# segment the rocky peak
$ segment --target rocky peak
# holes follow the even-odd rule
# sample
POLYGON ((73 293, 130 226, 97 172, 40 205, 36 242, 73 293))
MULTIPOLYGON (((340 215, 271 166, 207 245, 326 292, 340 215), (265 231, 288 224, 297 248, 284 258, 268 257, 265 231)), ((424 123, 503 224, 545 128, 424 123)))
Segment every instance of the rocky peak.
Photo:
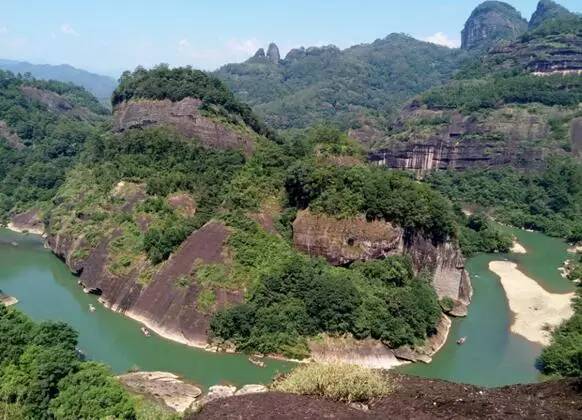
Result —
POLYGON ((266 57, 265 52, 263 48, 259 48, 253 57, 253 58, 257 59, 261 59, 266 57))
POLYGON ((468 50, 491 47, 500 40, 512 40, 516 38, 527 30, 528 26, 527 22, 516 9, 508 4, 497 1, 485 1, 476 8, 468 19, 462 32, 462 48, 468 50))
POLYGON ((558 4, 552 0, 540 0, 536 10, 532 16, 529 25, 530 29, 536 28, 546 21, 552 19, 558 19, 560 18, 574 16, 574 14, 564 7, 558 4))
POLYGON ((266 56, 269 60, 270 61, 275 64, 278 64, 280 60, 280 54, 278 46, 274 43, 270 43, 268 47, 267 53, 266 56))

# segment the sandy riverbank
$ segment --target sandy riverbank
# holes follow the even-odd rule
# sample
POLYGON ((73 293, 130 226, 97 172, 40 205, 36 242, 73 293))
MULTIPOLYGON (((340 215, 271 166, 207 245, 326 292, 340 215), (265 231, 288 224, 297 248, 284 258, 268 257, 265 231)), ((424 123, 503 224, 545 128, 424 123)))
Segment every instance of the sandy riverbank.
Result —
POLYGON ((561 294, 548 293, 535 281, 518 270, 517 264, 507 261, 491 261, 488 268, 500 277, 501 283, 505 291, 511 310, 515 316, 510 330, 514 333, 520 335, 530 341, 545 345, 549 344, 551 335, 550 331, 546 331, 548 325, 554 328, 574 314, 570 303, 575 293, 561 294))
POLYGON ((2 226, 3 227, 14 232, 18 233, 27 234, 25 233, 32 234, 42 236, 45 234, 44 229, 28 228, 19 227, 11 223, 6 224, 8 225, 2 226))
POLYGON ((519 242, 515 241, 514 241, 512 246, 510 250, 512 253, 519 254, 526 254, 527 252, 527 250, 519 242))

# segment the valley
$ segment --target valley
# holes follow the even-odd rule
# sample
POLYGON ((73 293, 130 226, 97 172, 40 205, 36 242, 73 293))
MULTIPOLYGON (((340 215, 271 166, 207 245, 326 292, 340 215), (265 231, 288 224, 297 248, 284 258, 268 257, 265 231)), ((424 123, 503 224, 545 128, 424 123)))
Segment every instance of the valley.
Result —
MULTIPOLYGON (((382 416, 392 406, 404 411, 408 398, 418 399, 408 417, 443 414, 443 406, 471 418, 480 416, 473 404, 482 404, 493 417, 548 416, 553 409, 569 419, 576 409, 576 381, 582 376, 582 258, 579 249, 582 239, 582 17, 550 0, 541 0, 529 21, 507 2, 485 1, 472 11, 461 32, 460 48, 450 48, 398 34, 342 49, 332 45, 291 49, 284 57, 274 42, 242 63, 224 65, 212 72, 164 63, 125 71, 117 82, 66 66, 36 66, 22 62, 0 61, 0 65, 33 71, 39 76, 0 70, 0 414, 15 419, 115 418, 142 419, 208 418, 220 411, 216 399, 259 418, 274 400, 316 408, 305 419, 336 412, 340 416, 382 416), (434 385, 434 392, 469 392, 467 412, 451 401, 421 390, 434 385), (538 395, 530 407, 524 403, 529 389, 538 395)), ((70 25, 63 25, 64 34, 81 37, 70 25)), ((185 38, 179 44, 181 53, 192 47, 185 38)))

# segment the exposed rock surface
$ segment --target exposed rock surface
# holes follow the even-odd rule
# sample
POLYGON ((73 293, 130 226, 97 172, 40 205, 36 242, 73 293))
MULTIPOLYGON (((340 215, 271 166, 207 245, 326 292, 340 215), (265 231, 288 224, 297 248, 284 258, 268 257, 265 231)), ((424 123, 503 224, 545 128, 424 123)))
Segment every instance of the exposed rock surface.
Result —
POLYGON ((578 419, 582 410, 582 383, 576 379, 544 382, 539 384, 525 385, 517 385, 492 389, 428 379, 396 375, 389 375, 396 386, 394 392, 370 404, 367 412, 360 411, 342 403, 314 397, 274 392, 234 397, 210 403, 200 412, 192 415, 186 419, 211 420, 215 419, 226 420, 243 419, 248 420, 261 419, 318 420, 323 418, 352 420, 369 419, 484 419, 536 419, 541 418, 564 419, 578 419))
POLYGON ((542 24, 548 20, 553 19, 557 19, 574 16, 574 14, 564 7, 551 0, 540 0, 537 6, 536 10, 532 16, 529 23, 529 28, 534 29, 542 24))
POLYGON ((114 109, 113 131, 122 132, 132 129, 156 126, 170 126, 183 136, 190 138, 197 138, 204 146, 221 149, 234 149, 241 150, 249 154, 253 151, 252 133, 245 133, 243 129, 239 130, 217 122, 210 118, 203 115, 199 109, 202 104, 201 100, 188 97, 176 103, 169 100, 132 100, 120 103, 114 109))
POLYGON ((451 322, 450 318, 443 314, 436 328, 436 332, 427 338, 423 346, 412 349, 408 346, 405 346, 392 350, 394 355, 401 360, 406 360, 416 362, 430 363, 433 357, 442 347, 446 343, 452 322, 451 322))
POLYGON ((497 1, 485 1, 474 10, 466 23, 462 33, 462 48, 469 50, 479 48, 487 48, 493 45, 500 40, 511 40, 516 38, 527 30, 527 22, 516 9, 505 3, 497 1))
POLYGON ((44 232, 44 225, 40 211, 35 209, 32 209, 25 212, 17 214, 12 217, 8 226, 12 230, 23 232, 27 232, 42 235, 44 232))
POLYGON ((249 385, 244 385, 241 389, 237 390, 234 395, 238 396, 239 395, 245 395, 252 394, 263 393, 268 391, 268 388, 266 386, 258 384, 247 384, 249 385))
MULTIPOLYGON (((86 291, 98 294, 102 303, 114 310, 120 312, 145 324, 150 329, 167 338, 187 344, 202 347, 207 346, 207 333, 210 315, 200 312, 196 305, 197 297, 201 289, 195 279, 194 269, 196 263, 218 263, 224 260, 224 248, 229 232, 222 223, 212 221, 190 235, 173 255, 161 267, 146 285, 138 280, 141 273, 137 270, 129 275, 122 277, 110 273, 107 268, 108 246, 115 236, 106 239, 90 252, 87 258, 79 258, 77 250, 81 248, 83 239, 76 239, 60 236, 49 235, 48 243, 55 253, 63 258, 72 270, 80 273, 80 282, 86 291), (178 285, 176 279, 181 277, 188 278, 192 282, 188 285, 178 285)), ((215 289, 217 309, 243 300, 243 292, 219 289, 215 289)))
POLYGON ((572 121, 571 126, 571 144, 573 153, 577 156, 582 157, 582 118, 577 118, 572 121))
POLYGON ((201 389, 191 384, 186 383, 177 376, 173 374, 165 372, 135 372, 121 375, 117 378, 131 391, 153 397, 161 400, 170 408, 178 413, 182 413, 188 409, 196 399, 202 393, 201 389))
POLYGON ((478 117, 447 110, 432 110, 417 103, 413 103, 403 110, 394 127, 394 132, 387 144, 369 153, 368 158, 370 162, 392 168, 414 170, 420 177, 430 171, 444 169, 454 169, 459 170, 500 166, 511 164, 517 167, 530 169, 542 166, 546 151, 543 141, 551 133, 546 117, 542 114, 517 107, 510 106, 484 114, 478 117), (425 121, 443 121, 428 126, 425 121))
POLYGON ((68 114, 81 119, 88 119, 93 113, 86 108, 76 106, 62 96, 54 92, 37 88, 32 86, 21 86, 21 91, 25 97, 31 100, 39 102, 45 106, 46 106, 49 111, 58 114, 68 114))
POLYGON ((295 247, 301 251, 313 256, 323 256, 331 263, 335 265, 345 265, 358 260, 363 261, 377 259, 391 255, 401 254, 403 249, 403 229, 382 221, 376 221, 368 222, 363 218, 339 220, 335 218, 321 214, 315 214, 307 210, 299 211, 293 225, 293 239, 295 247))
POLYGON ((5 121, 0 121, 0 139, 4 139, 8 145, 15 149, 20 150, 24 148, 25 146, 20 137, 14 132, 11 129, 5 121))
POLYGON ((207 394, 202 398, 194 403, 192 406, 192 411, 196 412, 200 410, 204 406, 209 403, 216 400, 221 400, 229 397, 233 397, 236 391, 236 387, 232 386, 215 385, 210 387, 207 394))
POLYGON ((322 256, 335 265, 345 265, 355 261, 365 261, 395 255, 407 254, 411 256, 416 270, 430 269, 434 274, 433 285, 439 298, 450 297, 455 303, 455 309, 450 314, 457 316, 464 316, 472 295, 472 290, 469 277, 464 268, 464 260, 458 247, 450 243, 436 244, 419 234, 405 235, 403 229, 383 221, 367 221, 363 218, 354 218, 339 220, 329 216, 311 213, 308 209, 298 213, 293 225, 293 241, 296 248, 312 256, 322 256))
POLYGON ((11 306, 19 302, 18 301, 16 298, 15 298, 11 296, 4 294, 0 289, 0 305, 11 306))
POLYGON ((276 44, 272 43, 268 46, 267 54, 266 57, 274 64, 278 64, 280 60, 280 54, 279 49, 276 44))
POLYGON ((196 203, 193 198, 189 194, 185 193, 175 193, 170 195, 167 200, 169 205, 184 217, 192 217, 196 212, 196 203))
POLYGON ((342 363, 358 365, 374 369, 390 369, 403 363, 396 358, 393 351, 379 341, 370 339, 362 340, 357 340, 349 337, 339 338, 324 336, 308 341, 312 359, 316 362, 323 363, 342 363))

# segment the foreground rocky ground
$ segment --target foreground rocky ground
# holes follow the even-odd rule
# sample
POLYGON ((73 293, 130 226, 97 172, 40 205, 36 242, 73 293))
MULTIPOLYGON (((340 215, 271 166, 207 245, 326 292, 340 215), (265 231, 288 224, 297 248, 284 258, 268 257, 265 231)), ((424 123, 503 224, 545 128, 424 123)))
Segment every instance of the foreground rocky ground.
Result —
POLYGON ((479 418, 502 419, 527 418, 577 419, 582 418, 582 379, 554 381, 530 385, 517 385, 494 389, 488 389, 442 381, 402 376, 395 377, 396 389, 392 394, 371 404, 368 411, 359 410, 342 403, 312 397, 274 392, 231 397, 210 402, 198 413, 190 416, 189 419, 376 419, 426 419, 437 418, 472 419, 479 418))

